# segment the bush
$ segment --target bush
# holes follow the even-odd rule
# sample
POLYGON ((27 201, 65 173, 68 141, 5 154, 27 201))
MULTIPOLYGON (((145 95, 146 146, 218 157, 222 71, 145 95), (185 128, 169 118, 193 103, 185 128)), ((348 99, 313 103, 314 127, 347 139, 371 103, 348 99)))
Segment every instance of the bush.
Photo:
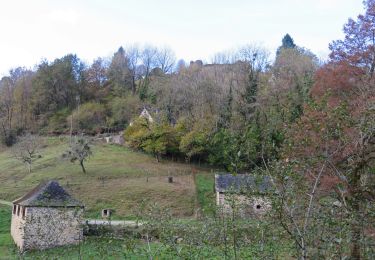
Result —
MULTIPOLYGON (((79 130, 85 130, 92 133, 99 132, 106 126, 106 110, 103 104, 89 102, 84 104, 78 109, 75 110, 72 115, 73 117, 73 128, 78 126, 79 130)), ((70 124, 71 117, 68 117, 68 121, 70 124)))
POLYGON ((9 147, 16 143, 17 139, 17 135, 15 130, 13 129, 5 130, 1 132, 0 140, 1 138, 1 143, 9 147))
POLYGON ((200 160, 206 157, 208 152, 209 134, 208 130, 204 129, 201 129, 197 128, 199 129, 194 129, 186 134, 187 135, 182 136, 180 144, 180 150, 186 155, 189 160, 192 158, 196 157, 200 160))
POLYGON ((108 122, 111 127, 117 127, 122 129, 130 122, 131 118, 137 114, 141 107, 141 104, 139 98, 135 96, 129 96, 125 97, 115 97, 114 99, 109 102, 108 106, 110 110, 111 115, 108 122))
POLYGON ((68 123, 66 119, 69 116, 70 112, 68 108, 64 108, 56 112, 54 115, 49 118, 48 123, 48 132, 57 133, 61 133, 66 131, 70 126, 70 119, 68 123))
POLYGON ((160 124, 153 124, 150 130, 149 134, 145 139, 141 146, 142 146, 143 150, 152 154, 156 157, 159 162, 161 156, 169 154, 169 155, 178 154, 179 152, 179 144, 177 140, 177 135, 175 129, 167 123, 160 124))
POLYGON ((148 136, 149 135, 151 130, 149 121, 145 118, 144 117, 140 117, 135 120, 132 123, 126 130, 124 134, 125 139, 130 147, 137 149, 141 149, 142 144, 144 141, 148 136))
POLYGON ((161 123, 150 123, 146 118, 141 117, 134 121, 132 125, 127 128, 125 132, 125 138, 128 142, 129 145, 133 148, 140 149, 148 153, 152 154, 156 157, 159 162, 161 156, 166 155, 172 155, 179 154, 179 145, 178 136, 175 128, 165 122, 161 123))
POLYGON ((237 142, 237 138, 230 130, 226 129, 219 129, 213 136, 210 140, 210 144, 208 160, 212 165, 216 165, 222 167, 231 172, 234 171, 232 163, 234 162, 238 152, 237 142))

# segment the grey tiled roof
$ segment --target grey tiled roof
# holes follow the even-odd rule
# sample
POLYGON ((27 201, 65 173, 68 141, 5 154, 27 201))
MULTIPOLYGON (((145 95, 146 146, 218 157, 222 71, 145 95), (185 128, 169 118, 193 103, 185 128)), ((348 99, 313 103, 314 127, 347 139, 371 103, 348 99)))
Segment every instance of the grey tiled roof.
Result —
POLYGON ((265 193, 270 192, 272 188, 271 181, 269 176, 258 176, 247 174, 239 174, 235 175, 229 174, 215 174, 215 191, 218 192, 244 193, 265 193))
POLYGON ((61 187, 57 181, 47 181, 49 182, 44 182, 40 184, 32 190, 17 200, 13 201, 13 204, 17 204, 23 206, 48 207, 85 207, 82 203, 75 199, 70 195, 61 187))

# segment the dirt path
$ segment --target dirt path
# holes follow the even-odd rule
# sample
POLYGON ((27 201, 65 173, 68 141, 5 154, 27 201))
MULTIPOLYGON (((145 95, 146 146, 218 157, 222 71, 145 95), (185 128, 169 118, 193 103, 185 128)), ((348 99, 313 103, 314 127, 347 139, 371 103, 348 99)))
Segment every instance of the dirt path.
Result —
POLYGON ((7 205, 8 206, 12 206, 12 203, 7 201, 1 200, 0 199, 0 204, 7 205))

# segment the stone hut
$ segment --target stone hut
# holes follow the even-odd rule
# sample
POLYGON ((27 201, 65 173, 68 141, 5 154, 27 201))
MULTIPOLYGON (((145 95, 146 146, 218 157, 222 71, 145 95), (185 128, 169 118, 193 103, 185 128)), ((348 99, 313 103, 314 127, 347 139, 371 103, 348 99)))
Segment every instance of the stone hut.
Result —
POLYGON ((42 183, 19 199, 13 201, 12 219, 11 226, 11 234, 15 243, 21 251, 36 249, 38 250, 71 244, 77 244, 83 238, 82 217, 84 209, 84 205, 80 202, 72 197, 61 187, 57 181, 50 181, 42 183))
POLYGON ((145 118, 151 123, 155 122, 154 121, 154 120, 151 116, 147 109, 145 108, 144 108, 141 113, 140 116, 141 117, 145 118))
POLYGON ((268 196, 271 191, 271 184, 269 176, 256 176, 248 174, 239 174, 235 175, 229 174, 215 174, 215 181, 216 203, 223 211, 225 213, 231 213, 234 207, 241 217, 260 217, 266 213, 271 207, 271 203, 268 196))
MULTIPOLYGON (((139 117, 139 118, 143 118, 147 119, 149 123, 153 123, 154 121, 153 117, 150 114, 146 108, 143 108, 143 109, 140 114, 139 117)), ((133 121, 131 121, 129 125, 131 126, 133 125, 133 121)))

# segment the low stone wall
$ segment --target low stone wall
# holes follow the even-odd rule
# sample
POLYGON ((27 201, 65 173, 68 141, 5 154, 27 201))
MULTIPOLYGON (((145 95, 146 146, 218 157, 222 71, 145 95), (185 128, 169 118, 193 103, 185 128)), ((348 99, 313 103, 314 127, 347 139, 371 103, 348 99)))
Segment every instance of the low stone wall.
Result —
POLYGON ((113 221, 107 220, 86 220, 84 223, 84 236, 103 236, 124 237, 125 234, 132 234, 136 236, 143 230, 143 224, 139 222, 133 221, 121 221, 117 220, 113 221))

